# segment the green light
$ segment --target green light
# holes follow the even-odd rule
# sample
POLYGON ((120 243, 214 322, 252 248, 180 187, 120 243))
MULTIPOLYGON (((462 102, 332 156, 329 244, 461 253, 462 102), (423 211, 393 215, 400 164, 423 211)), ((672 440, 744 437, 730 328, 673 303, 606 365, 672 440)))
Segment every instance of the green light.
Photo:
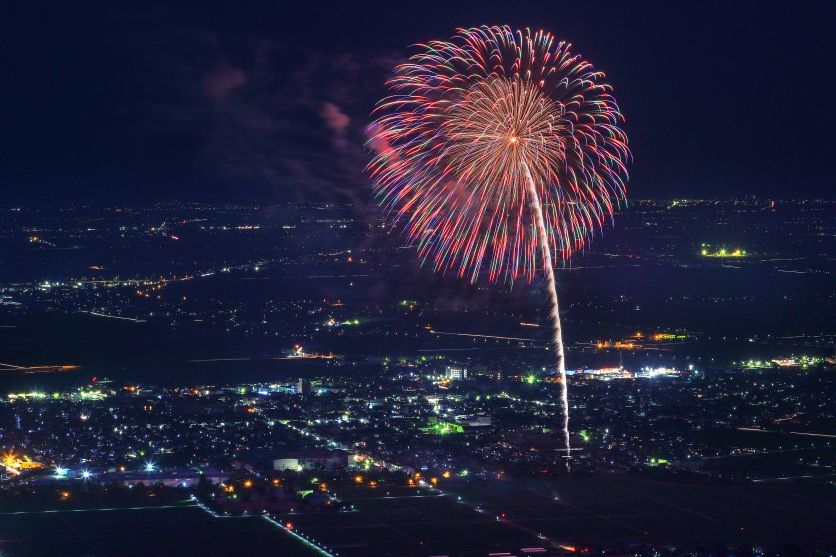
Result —
POLYGON ((524 381, 528 384, 534 384, 538 382, 539 378, 534 374, 528 374, 524 379, 524 381))
POLYGON ((731 250, 725 248, 721 248, 713 252, 708 249, 710 246, 703 244, 700 251, 700 255, 703 257, 720 258, 741 258, 747 256, 747 252, 741 248, 735 248, 731 250))
POLYGON ((449 422, 436 422, 438 423, 431 424, 428 430, 437 435, 441 435, 441 436, 460 433, 462 433, 465 431, 461 425, 449 422))
POLYGON ((591 438, 591 437, 587 430, 581 430, 579 433, 580 437, 582 438, 584 442, 589 442, 591 438))
POLYGON ((99 390, 94 390, 86 391, 82 390, 78 392, 81 399, 90 400, 100 400, 104 398, 104 394, 99 390))

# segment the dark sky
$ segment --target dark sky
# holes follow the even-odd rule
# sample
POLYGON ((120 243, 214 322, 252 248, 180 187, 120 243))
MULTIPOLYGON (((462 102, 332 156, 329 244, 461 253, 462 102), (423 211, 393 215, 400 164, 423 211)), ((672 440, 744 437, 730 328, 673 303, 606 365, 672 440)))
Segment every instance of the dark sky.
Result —
POLYGON ((2 69, 2 144, 0 148, 0 204, 113 203, 164 199, 274 202, 285 199, 368 199, 368 187, 362 172, 366 159, 363 130, 390 68, 407 54, 411 43, 450 36, 456 27, 493 23, 549 29, 607 74, 626 117, 633 157, 629 197, 711 197, 754 194, 784 198, 832 197, 836 182, 834 124, 836 2, 743 1, 689 2, 525 1, 338 3, 272 0, 261 4, 236 2, 96 3, 55 2, 4 14, 2 69))

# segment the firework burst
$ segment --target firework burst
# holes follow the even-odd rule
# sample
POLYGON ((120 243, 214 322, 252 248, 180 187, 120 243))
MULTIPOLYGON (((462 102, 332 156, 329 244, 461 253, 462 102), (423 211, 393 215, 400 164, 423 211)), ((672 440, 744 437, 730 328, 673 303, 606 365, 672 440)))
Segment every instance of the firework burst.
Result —
POLYGON ((396 222, 403 222, 408 239, 417 245, 420 256, 441 272, 452 271, 474 283, 485 272, 489 281, 531 281, 537 276, 538 260, 543 267, 550 295, 557 364, 563 387, 564 432, 568 457, 568 404, 561 332, 552 260, 567 261, 574 252, 584 248, 624 198, 629 154, 622 116, 603 74, 570 50, 572 46, 545 32, 514 31, 505 26, 459 29, 453 39, 422 44, 408 62, 398 66, 388 86, 392 94, 378 105, 369 141, 376 152, 369 169, 379 200, 396 222))

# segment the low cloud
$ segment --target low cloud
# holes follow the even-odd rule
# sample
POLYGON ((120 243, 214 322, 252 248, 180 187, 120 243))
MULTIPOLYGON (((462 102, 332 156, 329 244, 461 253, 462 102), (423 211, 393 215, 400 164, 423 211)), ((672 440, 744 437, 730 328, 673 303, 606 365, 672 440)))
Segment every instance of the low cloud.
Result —
POLYGON ((247 74, 240 68, 233 66, 222 64, 217 66, 205 74, 203 80, 204 91, 210 98, 221 101, 227 98, 233 91, 247 83, 247 74))
POLYGON ((325 102, 322 106, 321 114, 327 125, 334 131, 341 131, 348 127, 351 121, 349 117, 341 111, 339 107, 330 102, 325 102))
POLYGON ((333 132, 333 140, 336 148, 341 150, 346 149, 347 143, 346 131, 351 122, 351 118, 347 115, 337 106, 330 102, 324 102, 322 106, 320 113, 325 123, 333 132))

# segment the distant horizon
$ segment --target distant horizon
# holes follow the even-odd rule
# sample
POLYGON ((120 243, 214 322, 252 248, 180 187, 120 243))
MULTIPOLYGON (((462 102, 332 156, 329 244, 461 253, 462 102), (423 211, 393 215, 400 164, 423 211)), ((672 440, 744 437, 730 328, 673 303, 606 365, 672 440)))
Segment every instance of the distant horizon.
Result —
MULTIPOLYGON (((13 203, 4 205, 0 200, 0 210, 5 211, 50 209, 85 208, 113 209, 122 207, 145 208, 160 206, 182 207, 193 206, 222 207, 244 206, 255 207, 274 207, 278 206, 335 204, 349 207, 357 205, 355 200, 326 199, 295 199, 263 201, 244 199, 239 200, 225 199, 182 200, 168 199, 161 199, 153 201, 123 200, 119 201, 68 201, 60 203, 42 204, 13 203)), ((690 202, 749 202, 806 203, 813 202, 836 203, 836 195, 829 197, 815 196, 799 198, 783 198, 752 194, 746 195, 699 197, 673 196, 669 197, 629 197, 620 207, 628 209, 631 203, 683 201, 690 202)))

